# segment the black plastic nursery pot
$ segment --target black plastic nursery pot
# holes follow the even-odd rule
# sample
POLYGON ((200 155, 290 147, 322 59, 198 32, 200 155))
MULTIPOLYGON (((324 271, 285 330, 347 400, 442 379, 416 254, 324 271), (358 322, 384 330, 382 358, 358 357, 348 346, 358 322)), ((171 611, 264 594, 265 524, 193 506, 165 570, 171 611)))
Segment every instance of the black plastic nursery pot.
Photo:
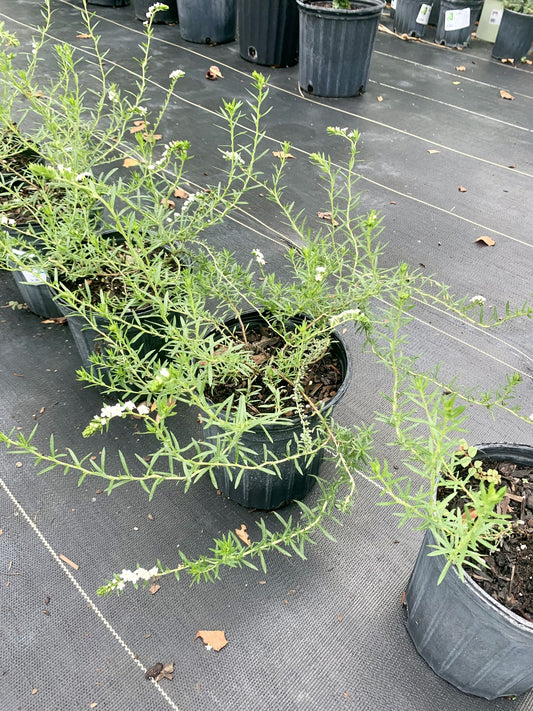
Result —
MULTIPOLYGON (((164 4, 168 6, 168 10, 161 10, 155 13, 153 17, 153 22, 160 24, 173 24, 178 22, 177 0, 165 0, 164 4)), ((135 15, 138 20, 147 21, 148 17, 147 15, 149 8, 154 5, 154 0, 133 0, 135 15)))
POLYGON ((195 43, 218 44, 229 42, 235 39, 236 33, 236 0, 177 0, 181 36, 184 40, 195 43))
POLYGON ((432 9, 432 4, 418 0, 397 0, 394 19, 394 31, 400 34, 406 34, 409 36, 422 37, 429 21, 432 9))
POLYGON ((518 61, 527 56, 533 42, 533 15, 530 14, 520 13, 504 8, 503 14, 492 53, 492 58, 499 59, 511 58, 518 61))
MULTIPOLYGON (((236 472, 230 473, 227 467, 217 467, 214 472, 218 489, 228 498, 245 507, 267 510, 272 510, 293 500, 303 498, 314 486, 324 454, 323 449, 308 463, 303 456, 298 461, 299 469, 293 461, 286 462, 279 465, 280 475, 252 469, 245 471, 236 487, 234 482, 236 472)), ((284 423, 255 428, 241 435, 240 443, 243 447, 255 452, 258 465, 263 465, 265 446, 272 455, 282 460, 286 455, 288 445, 293 452, 296 447, 296 440, 302 434, 303 428, 300 418, 295 418, 284 423)), ((331 351, 340 361, 343 381, 336 394, 326 402, 322 409, 323 413, 331 413, 332 409, 343 398, 351 379, 352 369, 346 344, 339 334, 333 334, 331 351)), ((240 317, 245 326, 265 322, 257 313, 248 313, 240 317)), ((212 425, 205 430, 207 438, 215 438, 223 432, 218 426, 212 425)), ((241 323, 235 319, 227 322, 226 326, 230 329, 237 330, 241 323)), ((309 420, 309 427, 313 428, 313 416, 309 420)))
MULTIPOLYGON (((521 694, 533 687, 533 623, 514 613, 489 595, 466 574, 462 581, 455 568, 450 568, 440 586, 437 581, 445 563, 443 556, 427 556, 435 540, 429 530, 426 534, 405 594, 405 602, 408 611, 407 628, 417 650, 433 670, 440 676, 464 692, 488 699, 521 694)), ((499 461, 512 461, 522 466, 533 467, 533 447, 528 445, 506 444, 484 444, 478 446, 478 459, 488 458, 499 461)))
POLYGON ((352 3, 351 9, 341 10, 333 9, 320 0, 297 0, 300 13, 299 54, 299 81, 301 89, 311 94, 324 97, 346 97, 359 95, 365 91, 369 75, 371 59, 381 11, 385 6, 385 0, 361 0, 352 3))
POLYGON ((463 47, 468 46, 471 36, 482 10, 483 0, 441 0, 438 21, 435 38, 435 42, 451 47, 463 47))
POLYGON ((12 272, 13 277, 23 302, 25 302, 29 310, 36 315, 46 318, 53 318, 60 317, 62 313, 54 299, 54 293, 47 283, 47 276, 45 272, 21 271, 12 272))
POLYGON ((243 59, 261 65, 276 67, 285 67, 294 65, 298 60, 298 48, 299 14, 296 0, 238 0, 237 11, 237 19, 239 31, 239 42, 240 54, 243 59))
POLYGON ((130 0, 87 0, 87 4, 102 6, 115 7, 119 7, 126 6, 130 4, 130 0))

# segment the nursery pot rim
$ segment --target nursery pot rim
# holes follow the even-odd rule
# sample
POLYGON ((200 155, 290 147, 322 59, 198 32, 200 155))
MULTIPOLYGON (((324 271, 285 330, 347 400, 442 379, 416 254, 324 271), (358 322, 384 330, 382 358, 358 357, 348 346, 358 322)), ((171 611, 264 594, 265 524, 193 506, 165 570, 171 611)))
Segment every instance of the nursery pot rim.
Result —
POLYGON ((386 4, 386 0, 350 0, 356 6, 344 9, 335 9, 332 7, 321 5, 327 0, 296 0, 301 11, 317 15, 322 15, 324 19, 341 19, 345 20, 354 19, 361 17, 373 16, 380 13, 386 4))
MULTIPOLYGON (((514 626, 527 629, 533 633, 533 622, 530 621, 514 612, 494 598, 475 582, 468 572, 464 569, 462 581, 456 566, 451 566, 447 574, 453 571, 461 583, 465 584, 470 591, 477 596, 493 609, 497 614, 503 617, 514 626)), ((501 442, 497 443, 485 443, 474 445, 479 453, 477 454, 485 455, 485 459, 495 455, 486 452, 492 448, 502 448, 506 447, 517 448, 522 448, 530 451, 531 457, 533 461, 533 446, 526 444, 501 442)), ((436 543, 431 527, 425 530, 436 543)), ((506 455, 505 459, 513 460, 513 455, 506 455)), ((420 551, 426 544, 423 542, 420 551)))

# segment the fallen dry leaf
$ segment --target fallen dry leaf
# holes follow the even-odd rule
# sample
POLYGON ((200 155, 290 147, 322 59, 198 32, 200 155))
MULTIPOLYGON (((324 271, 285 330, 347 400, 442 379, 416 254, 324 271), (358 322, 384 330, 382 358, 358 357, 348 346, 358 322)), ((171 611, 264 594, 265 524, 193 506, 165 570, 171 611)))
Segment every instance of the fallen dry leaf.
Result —
POLYGON ((514 100, 514 96, 513 96, 508 92, 504 90, 500 90, 500 94, 501 98, 508 100, 514 100))
POLYGON ((455 85, 459 85, 462 83, 459 81, 454 81, 453 84, 455 85))
POLYGON ((144 675, 146 679, 155 678, 163 669, 163 664, 159 662, 148 668, 144 675))
POLYGON ((459 192, 466 192, 467 190, 467 188, 461 185, 458 188, 459 192))
POLYGON ((195 640, 199 637, 201 638, 206 646, 212 647, 215 651, 219 651, 229 643, 226 639, 224 630, 219 630, 211 631, 205 630, 201 630, 196 633, 195 640))
POLYGON ((165 198, 161 198, 161 204, 166 206, 168 209, 173 210, 175 207, 175 202, 172 200, 165 198))
POLYGON ((171 681, 173 680, 174 662, 170 662, 172 663, 165 664, 159 672, 155 677, 155 681, 158 682, 165 678, 171 681))
POLYGON ((98 706, 98 702, 94 702, 89 705, 90 710, 91 709, 96 708, 98 706))
POLYGON ((42 320, 41 323, 44 324, 54 323, 55 324, 62 325, 66 324, 67 320, 68 319, 64 316, 60 316, 62 317, 54 317, 42 320))
POLYGON ((140 164, 136 159, 129 158, 125 158, 123 162, 123 167, 132 167, 140 164))
POLYGON ((17 461, 15 466, 18 468, 21 468, 23 465, 23 463, 19 461, 17 461))
POLYGON ((339 226, 339 222, 334 219, 331 213, 332 212, 323 212, 319 211, 318 213, 317 211, 317 217, 318 215, 319 219, 323 219, 329 221, 334 225, 332 226, 339 226))
POLYGON ((150 134, 146 132, 141 133, 143 140, 152 142, 155 141, 159 140, 162 138, 162 134, 150 134))
POLYGON ((466 67, 461 65, 462 66, 457 66, 455 67, 456 71, 463 72, 467 71, 466 70, 466 67))
POLYGON ((503 63, 507 63, 514 64, 514 58, 502 58, 501 61, 503 63))
POLYGON ((211 65, 208 70, 206 74, 206 78, 210 80, 216 80, 219 78, 223 78, 223 76, 219 68, 215 65, 211 65))
MULTIPOLYGON (((478 516, 477 511, 474 509, 468 509, 469 516, 471 520, 475 520, 478 516)), ((466 510, 462 515, 462 520, 466 522, 466 510)))
POLYGON ((383 97, 381 96, 377 96, 377 100, 378 102, 382 102, 383 101, 383 97))
POLYGON ((159 591, 161 587, 159 584, 153 583, 152 583, 149 588, 149 590, 150 594, 154 595, 155 594, 159 591))
POLYGON ((429 149, 426 151, 430 154, 440 153, 440 151, 435 149, 429 149))
POLYGON ((175 188, 174 191, 174 196, 177 198, 184 199, 188 198, 190 194, 186 191, 180 188, 175 188))
POLYGON ((494 240, 488 236, 481 236, 474 240, 475 243, 479 243, 484 244, 488 246, 493 246, 496 244, 494 240))
POLYGON ((239 529, 235 529, 235 532, 239 539, 246 545, 250 545, 251 541, 247 532, 246 533, 247 528, 245 524, 244 525, 243 523, 239 529))
POLYGON ((31 695, 35 695, 38 691, 38 689, 36 688, 34 688, 31 693, 33 694, 31 695))
POLYGON ((78 39, 90 39, 91 37, 91 35, 87 33, 79 33, 81 34, 77 34, 76 37, 78 39))
POLYGON ((296 157, 289 153, 285 153, 282 151, 274 151, 272 152, 274 156, 275 157, 287 159, 296 159, 294 158, 296 157))
POLYGON ((64 562, 71 566, 73 569, 78 570, 79 566, 64 555, 63 554, 59 554, 59 558, 64 562))
POLYGON ((131 134, 134 134, 141 131, 145 130, 146 126, 146 122, 143 120, 135 120, 134 123, 134 127, 131 127, 129 130, 131 134))

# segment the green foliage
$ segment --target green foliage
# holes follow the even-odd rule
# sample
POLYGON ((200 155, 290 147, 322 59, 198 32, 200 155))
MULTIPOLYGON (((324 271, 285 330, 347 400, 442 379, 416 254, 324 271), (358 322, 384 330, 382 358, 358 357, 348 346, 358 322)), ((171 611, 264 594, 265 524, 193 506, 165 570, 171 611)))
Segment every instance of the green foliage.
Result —
POLYGON ((533 0, 503 0, 504 7, 515 12, 531 15, 533 15, 533 0))

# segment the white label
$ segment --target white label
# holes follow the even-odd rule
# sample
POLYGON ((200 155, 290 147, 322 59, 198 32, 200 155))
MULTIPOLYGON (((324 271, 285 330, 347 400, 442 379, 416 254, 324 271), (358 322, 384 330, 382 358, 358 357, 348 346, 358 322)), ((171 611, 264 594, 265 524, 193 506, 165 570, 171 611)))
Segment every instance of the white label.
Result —
POLYGON ((46 273, 43 269, 39 272, 21 271, 24 278, 24 281, 29 283, 36 284, 41 284, 49 280, 46 273))
POLYGON ((397 4, 397 0, 391 0, 391 9, 396 9, 397 4))
POLYGON ((499 9, 495 9, 491 11, 489 19, 489 24, 491 25, 495 25, 499 26, 500 25, 503 13, 503 10, 499 9))
POLYGON ((422 4, 419 11, 416 21, 417 24, 427 25, 428 24, 432 8, 432 5, 428 4, 422 4))
POLYGON ((450 31, 459 30, 470 26, 470 8, 465 8, 463 9, 446 11, 445 16, 445 31, 450 31))

